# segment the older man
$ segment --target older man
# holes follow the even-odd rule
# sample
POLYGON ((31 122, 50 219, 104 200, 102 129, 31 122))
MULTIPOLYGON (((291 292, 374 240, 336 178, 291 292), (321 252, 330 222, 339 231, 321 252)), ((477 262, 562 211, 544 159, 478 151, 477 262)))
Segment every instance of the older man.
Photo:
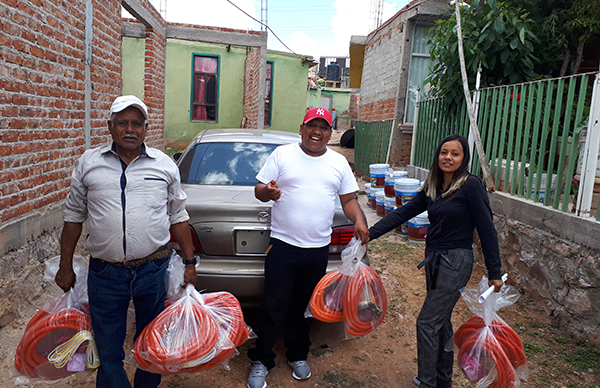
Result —
MULTIPOLYGON (((135 339, 143 328, 164 309, 166 290, 164 278, 171 251, 166 245, 170 239, 169 227, 179 243, 186 268, 184 278, 184 283, 196 283, 195 262, 188 223, 189 217, 184 207, 186 196, 181 188, 178 169, 171 159, 161 151, 146 146, 144 141, 148 125, 147 106, 135 96, 120 96, 113 101, 107 126, 112 138, 112 143, 88 150, 77 160, 72 175, 71 187, 66 203, 61 243, 61 264, 55 282, 66 292, 76 281, 73 265, 73 254, 85 220, 89 234, 86 241, 90 257, 88 280, 88 290, 91 320, 101 364, 97 372, 96 387, 132 387, 122 365, 125 355, 123 348, 126 332, 127 310, 132 299, 135 307, 136 326, 135 339)), ((138 369, 134 378, 134 387, 158 387, 162 376, 138 369)))

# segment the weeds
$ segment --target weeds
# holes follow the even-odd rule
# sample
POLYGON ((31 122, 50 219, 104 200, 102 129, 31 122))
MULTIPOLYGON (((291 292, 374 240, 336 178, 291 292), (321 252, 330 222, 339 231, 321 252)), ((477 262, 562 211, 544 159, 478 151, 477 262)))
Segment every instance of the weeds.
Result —
POLYGON ((575 352, 568 352, 565 357, 564 361, 573 366, 578 368, 578 369, 587 371, 589 373, 597 373, 600 368, 600 349, 588 348, 583 348, 579 347, 575 352))
POLYGON ((525 341, 524 343, 523 341, 524 351, 525 353, 528 358, 538 354, 539 353, 547 349, 548 347, 547 345, 543 344, 532 344, 531 342, 525 341))

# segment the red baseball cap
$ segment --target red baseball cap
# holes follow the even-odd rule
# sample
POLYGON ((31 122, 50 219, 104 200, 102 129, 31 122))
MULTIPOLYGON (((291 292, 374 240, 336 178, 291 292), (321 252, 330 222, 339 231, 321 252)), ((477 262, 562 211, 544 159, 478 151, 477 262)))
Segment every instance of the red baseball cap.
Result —
POLYGON ((305 124, 313 120, 318 118, 323 119, 328 123, 331 128, 332 124, 332 114, 326 109, 321 107, 317 107, 317 108, 308 109, 304 117, 303 124, 305 124))

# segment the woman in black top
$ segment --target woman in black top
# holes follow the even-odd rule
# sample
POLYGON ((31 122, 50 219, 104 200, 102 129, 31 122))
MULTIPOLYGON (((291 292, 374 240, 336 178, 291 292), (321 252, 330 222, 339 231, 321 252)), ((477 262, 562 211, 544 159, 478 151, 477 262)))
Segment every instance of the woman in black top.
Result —
POLYGON ((418 374, 413 383, 423 388, 445 388, 451 386, 453 353, 444 349, 453 334, 451 322, 452 311, 460 296, 460 289, 466 286, 471 276, 473 261, 473 230, 477 228, 485 258, 490 286, 494 286, 497 293, 502 285, 500 260, 497 236, 486 190, 480 179, 468 172, 470 156, 467 139, 458 135, 451 135, 442 140, 436 151, 428 177, 413 199, 390 213, 368 230, 370 241, 377 238, 427 210, 430 223, 426 237, 425 259, 418 267, 425 267, 427 296, 417 320, 418 374))

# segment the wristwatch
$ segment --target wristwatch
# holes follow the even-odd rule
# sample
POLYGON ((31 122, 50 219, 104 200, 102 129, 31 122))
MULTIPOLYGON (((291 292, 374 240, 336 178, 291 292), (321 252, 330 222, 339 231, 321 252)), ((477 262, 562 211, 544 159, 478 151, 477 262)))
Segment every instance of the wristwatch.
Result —
POLYGON ((197 258, 195 255, 193 258, 188 260, 184 259, 183 258, 183 263, 186 265, 196 265, 197 263, 197 258))

